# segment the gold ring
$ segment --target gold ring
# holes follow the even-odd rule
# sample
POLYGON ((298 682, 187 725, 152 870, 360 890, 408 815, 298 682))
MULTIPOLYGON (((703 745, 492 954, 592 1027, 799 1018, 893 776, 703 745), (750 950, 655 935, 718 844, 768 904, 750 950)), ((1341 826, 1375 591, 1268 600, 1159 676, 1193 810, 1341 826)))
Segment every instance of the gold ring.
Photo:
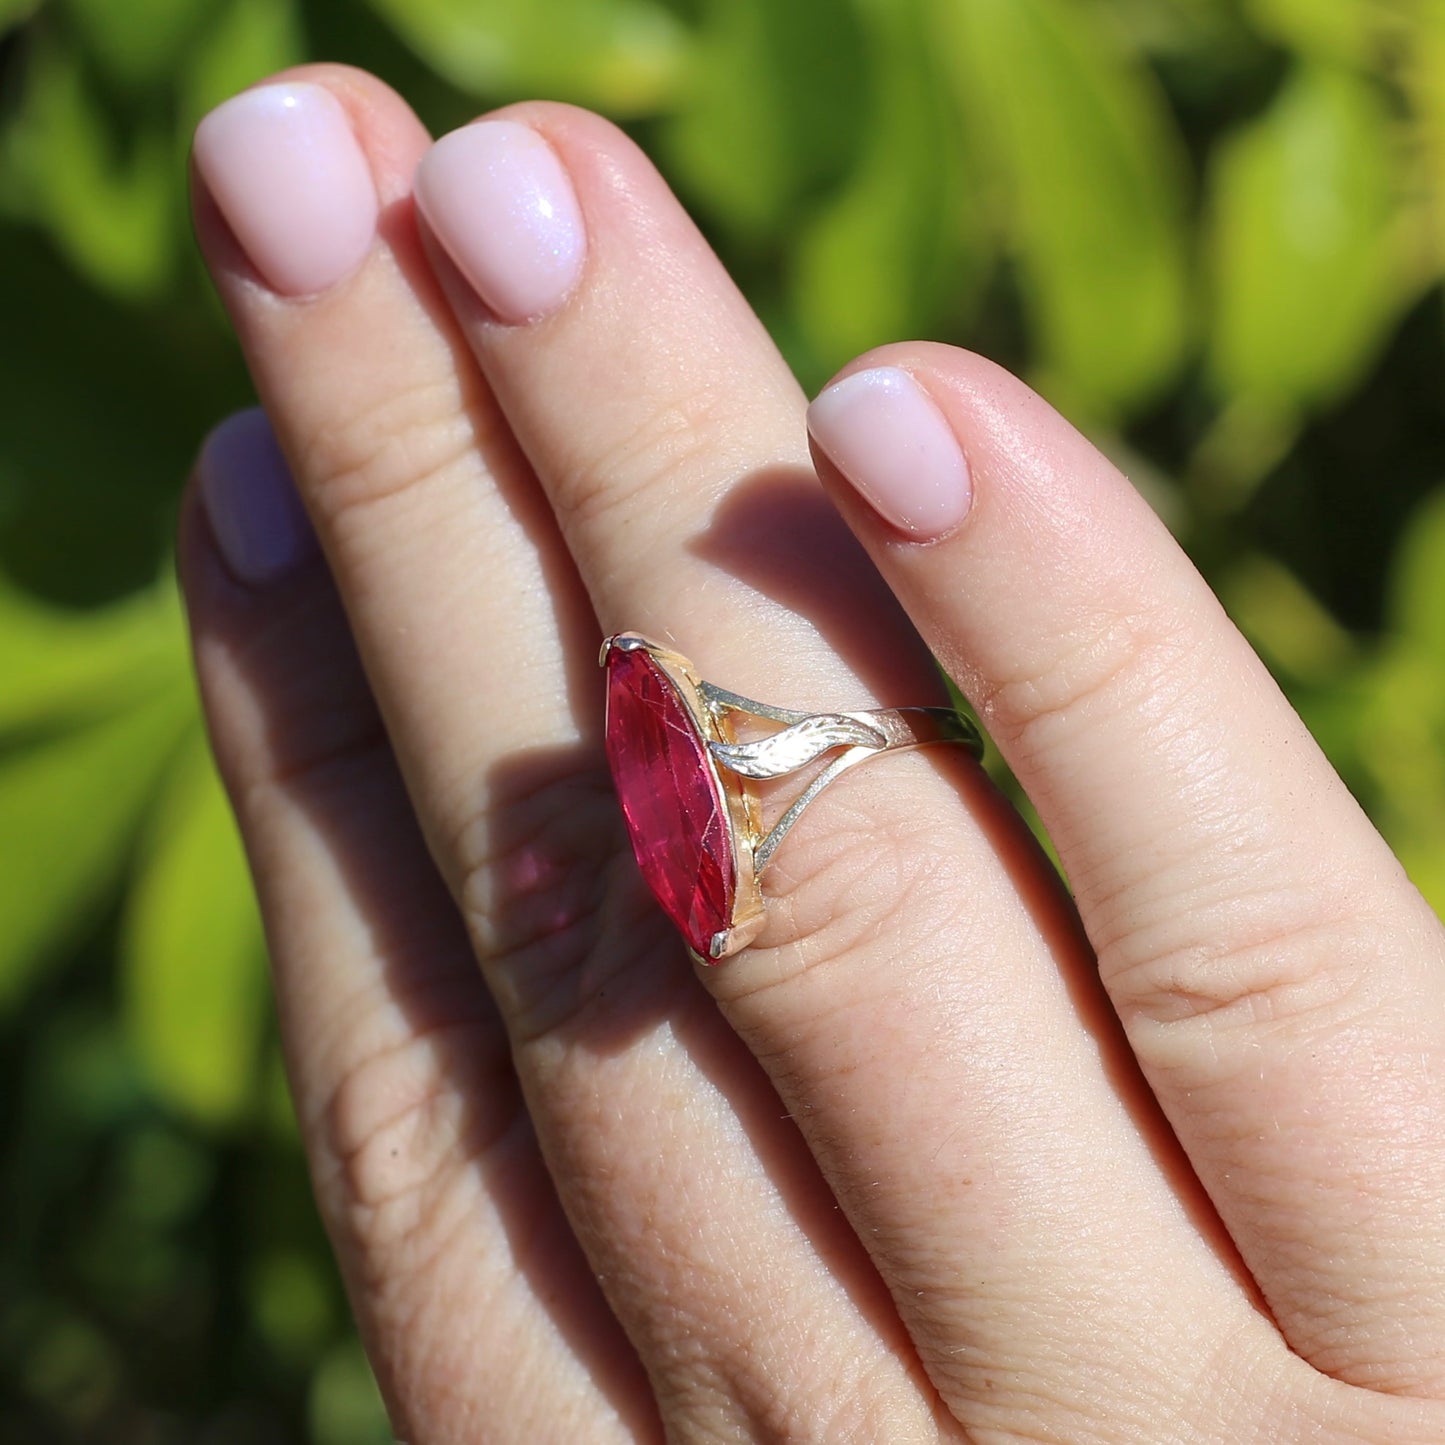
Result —
POLYGON ((951 708, 919 707, 810 714, 759 703, 704 682, 686 658, 636 633, 619 633, 604 641, 599 662, 607 669, 606 748, 637 864, 660 904, 698 959, 715 963, 743 948, 759 934, 765 915, 760 880, 778 847, 809 803, 845 770, 884 753, 936 743, 962 744, 978 758, 984 746, 976 725, 951 708), (803 769, 841 748, 815 775, 769 831, 763 831, 758 800, 747 780, 777 778, 803 769), (741 718, 776 727, 756 739, 740 740, 736 725, 741 718))

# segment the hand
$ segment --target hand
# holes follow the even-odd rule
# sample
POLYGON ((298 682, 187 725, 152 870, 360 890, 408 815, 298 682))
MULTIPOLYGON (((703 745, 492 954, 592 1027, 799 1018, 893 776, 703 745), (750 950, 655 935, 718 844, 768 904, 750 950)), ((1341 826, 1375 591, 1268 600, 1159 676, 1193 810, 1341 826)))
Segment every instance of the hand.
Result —
MULTIPOLYGON (((399 1437, 423 1444, 610 1440, 1420 1442, 1445 1440, 1445 971, 1440 928, 1196 573, 1125 479, 1026 387, 980 358, 937 345, 897 345, 859 360, 812 408, 813 468, 801 393, 761 327, 645 157, 597 117, 554 105, 516 106, 436 148, 400 99, 367 75, 320 66, 231 102, 202 123, 196 152, 198 232, 281 449, 257 412, 228 422, 207 443, 183 522, 183 567, 208 718, 263 898, 292 1085, 321 1205, 399 1437), (1072 902, 1018 821, 962 749, 932 748, 871 761, 813 803, 772 864, 763 936, 721 967, 695 968, 638 879, 603 759, 599 638, 625 628, 674 642, 710 681, 805 711, 939 701, 924 640, 960 683, 1038 808, 1075 890, 1072 902)), ((770 818, 797 792, 786 779, 763 790, 770 818)))

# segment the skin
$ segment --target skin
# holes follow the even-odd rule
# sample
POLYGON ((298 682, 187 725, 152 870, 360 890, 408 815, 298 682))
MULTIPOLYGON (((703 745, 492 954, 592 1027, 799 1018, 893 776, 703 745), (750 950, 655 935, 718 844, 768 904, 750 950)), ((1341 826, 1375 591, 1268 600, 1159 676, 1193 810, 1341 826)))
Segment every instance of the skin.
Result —
MULTIPOLYGON (((884 522, 806 439, 803 395, 748 307, 643 154, 597 116, 549 104, 507 110, 546 137, 573 179, 588 230, 587 270, 565 305, 538 321, 507 326, 490 315, 418 223, 409 188, 430 139, 402 100, 370 76, 327 65, 291 74, 326 85, 345 106, 384 204, 379 237, 358 270, 320 296, 284 298, 267 289, 199 187, 199 239, 320 542, 320 554, 264 587, 228 572, 193 488, 182 521, 182 568, 207 716, 264 906, 290 1076, 322 1211, 399 1438, 431 1445, 468 1441, 1424 1442, 1445 1439, 1445 954, 1436 921, 1185 557, 1124 478, 1036 395, 981 357, 934 345, 895 345, 854 364, 906 369, 942 410, 970 461, 975 503, 953 533, 921 544, 884 522), (694 968, 636 876, 602 758, 599 637, 625 628, 675 642, 709 679, 747 695, 807 710, 937 701, 924 640, 959 682, 1040 811, 1072 885, 1072 899, 974 763, 943 748, 881 760, 822 795, 776 858, 763 937, 721 968, 694 968)), ((774 817, 796 784, 764 795, 774 817)))

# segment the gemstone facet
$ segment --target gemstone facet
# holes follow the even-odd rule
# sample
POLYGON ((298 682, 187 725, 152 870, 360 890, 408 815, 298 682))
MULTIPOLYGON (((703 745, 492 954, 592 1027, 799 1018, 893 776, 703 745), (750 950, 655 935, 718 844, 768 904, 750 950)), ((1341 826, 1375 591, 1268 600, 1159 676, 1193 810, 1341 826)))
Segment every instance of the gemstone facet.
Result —
POLYGON ((713 935, 729 929, 738 883, 726 803, 703 738, 674 682, 647 649, 613 645, 607 651, 606 749, 638 866, 661 906, 699 956, 708 961, 713 935))

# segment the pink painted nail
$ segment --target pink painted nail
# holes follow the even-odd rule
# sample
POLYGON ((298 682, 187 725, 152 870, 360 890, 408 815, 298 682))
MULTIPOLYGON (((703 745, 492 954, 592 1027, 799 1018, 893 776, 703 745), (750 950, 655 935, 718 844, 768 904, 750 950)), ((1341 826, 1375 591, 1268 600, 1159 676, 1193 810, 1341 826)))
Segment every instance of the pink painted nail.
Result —
POLYGON ((341 103, 324 87, 306 83, 285 83, 254 88, 227 101, 208 114, 197 128, 193 153, 201 178, 255 268, 272 288, 287 296, 307 296, 327 289, 352 273, 370 249, 376 232, 378 202, 370 170, 341 103))
POLYGON ((477 123, 453 132, 436 142, 422 161, 415 180, 416 197, 424 217, 454 263, 500 320, 514 324, 540 317, 560 305, 578 283, 587 253, 585 226, 572 184, 558 156, 536 131, 516 121, 496 120, 477 123))
POLYGON ((971 476, 963 451, 941 410, 908 373, 896 367, 882 367, 852 374, 822 391, 809 408, 808 427, 819 448, 883 518, 916 540, 931 540, 944 535, 962 522, 972 502, 971 476))

